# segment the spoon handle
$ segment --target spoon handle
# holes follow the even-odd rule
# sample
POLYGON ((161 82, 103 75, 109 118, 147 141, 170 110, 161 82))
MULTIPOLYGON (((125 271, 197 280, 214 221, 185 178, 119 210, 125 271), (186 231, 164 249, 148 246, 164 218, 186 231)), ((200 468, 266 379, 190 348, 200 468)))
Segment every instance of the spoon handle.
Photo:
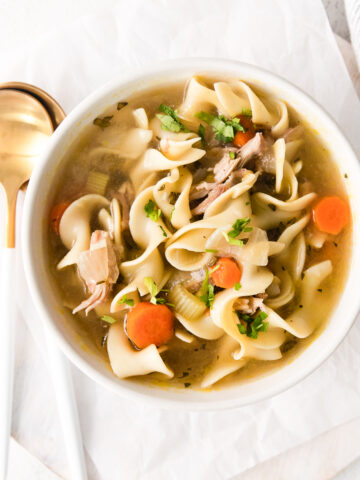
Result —
POLYGON ((87 474, 78 412, 69 362, 57 346, 51 332, 45 326, 45 332, 48 356, 49 360, 50 373, 53 379, 53 383, 65 444, 69 466, 71 480, 87 480, 87 474))
POLYGON ((2 309, 1 322, 0 370, 0 383, 2 391, 0 397, 0 480, 6 479, 8 461, 9 439, 11 432, 11 418, 12 408, 13 386, 14 350, 14 332, 16 307, 15 296, 15 276, 16 256, 14 248, 2 248, 0 287, 0 304, 2 309))

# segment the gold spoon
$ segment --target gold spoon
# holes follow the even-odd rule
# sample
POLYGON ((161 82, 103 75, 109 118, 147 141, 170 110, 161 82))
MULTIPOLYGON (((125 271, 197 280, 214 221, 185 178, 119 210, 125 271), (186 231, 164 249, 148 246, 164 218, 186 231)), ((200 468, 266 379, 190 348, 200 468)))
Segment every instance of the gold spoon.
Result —
MULTIPOLYGON (((0 303, 3 308, 3 320, 0 350, 0 379, 5 394, 0 397, 0 472, 1 478, 5 478, 7 469, 8 443, 10 434, 12 393, 13 355, 13 331, 15 300, 15 219, 16 199, 19 188, 25 189, 36 161, 53 131, 65 117, 65 113, 56 101, 45 92, 37 87, 19 82, 0 83, 0 182, 4 188, 7 200, 7 215, 5 245, 1 266, 0 303)), ((87 475, 79 420, 69 364, 54 342, 49 332, 45 329, 45 342, 47 346, 50 371, 53 380, 60 418, 64 434, 71 478, 82 480, 87 480, 87 475)))
POLYGON ((0 472, 1 478, 6 478, 9 439, 11 424, 11 416, 13 381, 13 358, 14 342, 13 333, 15 318, 15 268, 16 264, 15 249, 15 224, 16 202, 18 191, 23 184, 28 181, 34 166, 34 160, 41 152, 53 131, 51 119, 39 101, 29 94, 13 90, 5 89, 0 91, 0 181, 5 193, 7 209, 4 244, 2 252, 0 287, 0 304, 2 308, 2 328, 0 352, 0 382, 3 389, 0 398, 0 472))

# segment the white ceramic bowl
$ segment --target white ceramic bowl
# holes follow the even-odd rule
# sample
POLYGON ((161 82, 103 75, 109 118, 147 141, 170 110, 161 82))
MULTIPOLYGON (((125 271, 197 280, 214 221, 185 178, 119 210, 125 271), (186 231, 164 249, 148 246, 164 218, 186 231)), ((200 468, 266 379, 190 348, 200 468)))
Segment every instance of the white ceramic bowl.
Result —
POLYGON ((281 78, 259 68, 238 62, 212 59, 178 59, 134 75, 121 75, 82 101, 67 117, 53 135, 46 151, 37 165, 28 189, 24 214, 23 243, 23 252, 26 275, 33 300, 43 320, 54 334, 62 350, 71 361, 92 379, 120 395, 131 398, 139 397, 146 401, 162 406, 192 409, 208 409, 229 408, 246 405, 274 395, 295 384, 319 366, 336 348, 349 330, 359 308, 360 262, 360 173, 358 161, 351 147, 337 125, 319 105, 300 90, 281 78), (120 379, 113 375, 105 361, 86 348, 74 332, 71 322, 67 322, 60 306, 58 295, 52 287, 45 255, 45 241, 49 208, 48 196, 56 181, 57 171, 68 148, 81 132, 84 127, 111 105, 140 89, 188 78, 194 74, 205 74, 237 77, 250 82, 281 97, 297 110, 302 112, 316 128, 342 173, 348 173, 347 187, 353 214, 353 248, 350 272, 340 301, 323 333, 293 362, 274 373, 247 383, 208 392, 185 390, 162 389, 120 379))

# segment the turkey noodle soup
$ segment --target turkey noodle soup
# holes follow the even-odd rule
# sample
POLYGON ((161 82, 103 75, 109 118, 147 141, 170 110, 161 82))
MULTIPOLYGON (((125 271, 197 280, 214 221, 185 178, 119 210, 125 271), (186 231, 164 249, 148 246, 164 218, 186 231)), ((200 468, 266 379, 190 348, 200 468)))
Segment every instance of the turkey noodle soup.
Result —
POLYGON ((351 247, 350 211, 341 175, 306 119, 273 94, 265 93, 237 79, 217 79, 193 77, 186 83, 171 84, 165 88, 142 91, 114 105, 87 127, 69 153, 54 196, 49 229, 49 263, 64 305, 83 336, 90 340, 108 359, 113 372, 119 377, 183 388, 207 388, 262 375, 290 362, 319 335, 339 297, 346 274, 351 247))

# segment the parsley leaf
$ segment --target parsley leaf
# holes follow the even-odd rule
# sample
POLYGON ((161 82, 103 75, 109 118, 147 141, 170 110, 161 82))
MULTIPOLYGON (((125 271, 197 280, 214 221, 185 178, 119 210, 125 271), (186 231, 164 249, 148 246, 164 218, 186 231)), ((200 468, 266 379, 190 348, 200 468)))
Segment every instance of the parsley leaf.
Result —
POLYGON ((229 237, 229 234, 223 231, 222 233, 228 243, 231 245, 239 246, 243 246, 244 245, 244 241, 240 239, 232 238, 229 237))
POLYGON ((110 324, 112 324, 116 322, 116 321, 117 320, 112 317, 108 315, 104 315, 101 317, 101 321, 102 320, 110 324))
POLYGON ((250 218, 244 218, 240 219, 237 219, 233 225, 232 224, 232 229, 228 234, 229 237, 234 238, 241 234, 240 233, 244 232, 248 232, 252 231, 252 227, 247 227, 247 226, 250 222, 250 218))
POLYGON ((155 305, 158 304, 165 304, 171 307, 174 307, 174 305, 170 303, 167 302, 166 299, 162 298, 157 298, 158 293, 169 291, 164 289, 159 291, 159 290, 154 280, 150 277, 145 277, 143 280, 144 283, 149 292, 151 297, 150 302, 155 305))
POLYGON ((237 312, 239 319, 246 323, 246 328, 243 323, 236 324, 240 334, 245 334, 249 337, 254 339, 258 339, 258 332, 266 332, 268 328, 269 322, 263 322, 269 316, 263 311, 262 311, 254 318, 246 314, 242 314, 237 312))
POLYGON ((124 107, 128 105, 128 102, 118 102, 117 106, 117 110, 119 111, 124 108, 124 107))
POLYGON ((144 284, 148 290, 151 296, 150 302, 154 304, 156 304, 158 303, 156 297, 156 296, 159 292, 157 285, 151 277, 145 277, 143 280, 144 284))
POLYGON ((252 110, 250 109, 243 108, 241 113, 242 115, 251 117, 252 115, 252 110))
POLYGON ((238 283, 235 283, 234 287, 236 291, 240 290, 241 286, 241 284, 237 282, 238 283))
POLYGON ((156 207, 158 206, 156 204, 151 198, 144 207, 144 210, 146 214, 146 217, 150 218, 152 221, 157 222, 159 219, 162 213, 160 209, 156 207))
POLYGON ((117 303, 120 304, 125 304, 132 307, 134 306, 134 300, 132 299, 127 298, 126 294, 125 296, 120 299, 117 303))
POLYGON ((175 207, 171 210, 169 218, 170 222, 172 221, 172 217, 175 210, 175 207))
POLYGON ((218 251, 219 250, 213 249, 205 249, 205 252, 212 253, 216 254, 218 251))
POLYGON ((207 269, 206 272, 205 278, 202 284, 202 294, 200 297, 201 301, 203 301, 207 307, 212 308, 214 300, 214 286, 209 283, 209 272, 207 269))
POLYGON ((232 160, 236 159, 235 158, 235 153, 232 151, 230 151, 229 154, 229 158, 232 160))
POLYGON ((163 227, 160 225, 159 226, 159 227, 161 230, 164 237, 167 237, 167 234, 163 227))
POLYGON ((205 137, 205 129, 203 125, 201 124, 200 123, 198 130, 198 134, 201 139, 202 146, 204 147, 206 146, 205 137))
POLYGON ((177 115, 177 111, 168 106, 162 103, 159 107, 159 111, 164 113, 155 115, 158 117, 162 125, 162 129, 173 132, 179 132, 181 131, 186 132, 190 132, 183 124, 179 119, 177 115))
POLYGON ((228 119, 223 115, 215 116, 209 113, 202 111, 194 115, 199 119, 204 121, 208 124, 214 129, 215 133, 215 138, 225 143, 231 142, 234 138, 236 132, 239 131, 245 132, 245 130, 241 124, 239 118, 228 119))
POLYGON ((106 116, 102 118, 98 117, 93 120, 93 124, 100 127, 102 129, 106 128, 107 127, 111 124, 111 120, 113 117, 113 115, 109 116, 106 116))

